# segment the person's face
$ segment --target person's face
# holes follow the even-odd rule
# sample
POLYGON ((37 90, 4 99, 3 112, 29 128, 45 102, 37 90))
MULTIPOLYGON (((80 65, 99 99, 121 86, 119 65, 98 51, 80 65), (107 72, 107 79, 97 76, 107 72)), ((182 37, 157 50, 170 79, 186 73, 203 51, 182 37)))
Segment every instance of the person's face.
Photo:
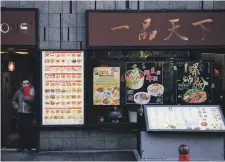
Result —
POLYGON ((30 82, 28 80, 24 80, 22 83, 22 87, 30 86, 30 82))

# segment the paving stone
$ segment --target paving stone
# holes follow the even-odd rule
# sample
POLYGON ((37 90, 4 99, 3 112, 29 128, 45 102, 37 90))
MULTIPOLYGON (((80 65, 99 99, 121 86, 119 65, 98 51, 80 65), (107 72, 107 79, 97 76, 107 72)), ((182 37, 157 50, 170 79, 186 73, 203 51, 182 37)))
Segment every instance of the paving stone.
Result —
POLYGON ((77 41, 77 28, 69 28, 69 41, 77 41))
POLYGON ((188 1, 186 2, 187 8, 187 9, 192 10, 190 9, 194 10, 198 10, 202 9, 202 1, 196 0, 198 1, 188 1))
POLYGON ((111 157, 110 161, 136 161, 136 159, 133 153, 134 152, 127 152, 123 151, 125 152, 111 152, 111 157))
POLYGON ((86 42, 82 42, 82 49, 86 49, 87 48, 86 44, 87 46, 86 42))
POLYGON ((97 161, 110 161, 111 157, 110 153, 98 153, 100 154, 96 154, 94 157, 94 160, 97 161))
POLYGON ((117 137, 118 135, 118 133, 113 131, 106 131, 105 133, 105 137, 117 137))
POLYGON ((204 1, 203 4, 203 9, 205 10, 209 9, 213 9, 213 1, 204 1))
MULTIPOLYGON (((40 27, 39 30, 39 41, 43 42, 44 40, 44 27, 40 27)), ((41 136, 42 136, 42 135, 41 134, 41 136)))
POLYGON ((173 1, 173 9, 180 9, 181 10, 182 9, 186 9, 187 7, 186 1, 173 1))
POLYGON ((40 13, 48 13, 48 9, 49 5, 48 1, 35 1, 35 8, 38 8, 40 13))
POLYGON ((94 9, 95 7, 95 2, 93 1, 77 1, 77 13, 84 14, 85 14, 85 11, 89 9, 94 9))
POLYGON ((19 8, 20 6, 20 2, 18 1, 9 1, 7 0, 5 4, 5 7, 12 8, 19 8))
POLYGON ((77 41, 86 41, 86 32, 85 28, 77 28, 77 41))
POLYGON ((49 41, 49 49, 60 49, 60 42, 58 41, 59 42, 53 41, 49 41))
POLYGON ((63 1, 62 4, 62 13, 70 13, 70 1, 63 1))
POLYGON ((35 161, 50 161, 51 156, 49 155, 41 155, 37 156, 34 160, 35 161))
POLYGON ((132 147, 132 137, 118 137, 118 148, 121 149, 131 149, 132 147))
POLYGON ((20 8, 35 8, 35 2, 33 1, 20 1, 20 8))
POLYGON ((50 143, 48 138, 40 138, 40 150, 48 150, 50 146, 50 143))
POLYGON ((172 9, 172 5, 173 5, 172 1, 159 1, 159 9, 172 9))
POLYGON ((67 151, 68 149, 68 151, 71 150, 76 150, 77 142, 76 138, 64 138, 63 141, 63 150, 67 151))
POLYGON ((105 138, 105 149, 118 149, 118 138, 116 137, 109 137, 105 138))
POLYGON ((104 9, 107 10, 115 10, 116 8, 116 6, 115 1, 104 1, 103 4, 104 9))
POLYGON ((91 141, 90 144, 90 149, 98 150, 103 149, 104 149, 105 143, 104 138, 91 138, 90 141, 91 141))
POLYGON ((60 14, 49 14, 49 27, 60 27, 60 14))
POLYGON ((65 27, 76 27, 76 14, 63 14, 62 17, 62 26, 65 27))
POLYGON ((77 14, 77 27, 85 27, 86 25, 86 19, 85 14, 77 14))
POLYGON ((72 13, 77 13, 77 1, 72 0, 72 13))
POLYGON ((45 42, 41 41, 40 43, 39 41, 39 45, 40 49, 48 49, 48 42, 46 40, 45 42))
POLYGON ((100 137, 104 138, 105 134, 105 132, 104 131, 96 130, 92 130, 91 133, 91 137, 100 137))
POLYGON ((73 130, 64 130, 62 133, 62 137, 68 137, 75 138, 77 135, 77 131, 73 130))
POLYGON ((129 8, 132 10, 137 10, 138 8, 138 2, 136 1, 129 1, 129 8))
POLYGON ((88 155, 85 153, 82 154, 81 152, 79 155, 80 156, 79 160, 82 161, 94 161, 95 158, 94 157, 93 153, 89 153, 88 155))
POLYGON ((104 9, 104 1, 99 1, 101 0, 97 1, 96 2, 96 9, 104 9))
POLYGON ((49 41, 60 41, 60 28, 50 28, 48 29, 49 31, 49 41))
POLYGON ((62 42, 62 49, 79 49, 80 48, 79 43, 80 42, 62 42))
POLYGON ((140 3, 140 10, 148 9, 149 10, 158 10, 159 8, 159 1, 142 1, 138 2, 140 3))
POLYGON ((49 1, 49 13, 62 13, 63 8, 62 5, 62 1, 49 1))
POLYGON ((80 148, 80 150, 84 149, 85 150, 90 149, 90 138, 77 138, 77 149, 79 150, 80 148))
POLYGON ((114 2, 116 3, 116 10, 121 10, 126 9, 126 1, 118 1, 114 2))
POLYGON ((6 2, 7 1, 3 0, 1 2, 1 7, 6 7, 6 2))
POLYGON ((48 21, 49 19, 49 15, 47 14, 40 13, 39 16, 39 23, 40 27, 48 27, 49 23, 48 21))
POLYGON ((225 9, 225 1, 213 1, 214 9, 225 9))

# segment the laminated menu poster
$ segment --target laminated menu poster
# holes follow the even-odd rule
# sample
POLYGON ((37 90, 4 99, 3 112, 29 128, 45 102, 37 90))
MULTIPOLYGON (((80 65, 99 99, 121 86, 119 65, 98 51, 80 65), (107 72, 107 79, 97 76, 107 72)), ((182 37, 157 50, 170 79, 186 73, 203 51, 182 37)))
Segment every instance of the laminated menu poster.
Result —
POLYGON ((125 79, 126 83, 126 103, 129 104, 137 104, 141 105, 150 104, 163 104, 163 95, 164 91, 163 80, 163 75, 162 70, 163 66, 162 62, 127 62, 126 65, 125 79))
POLYGON ((75 51, 44 51, 42 54, 42 113, 43 111, 42 118, 42 125, 84 125, 84 90, 83 85, 84 81, 83 70, 83 52, 75 51))
POLYGON ((180 104, 211 104, 212 102, 211 88, 212 82, 212 66, 211 62, 178 62, 176 63, 177 71, 177 103, 180 104))
POLYGON ((118 67, 95 67, 93 70, 93 105, 120 105, 120 68, 118 67))
POLYGON ((218 106, 211 105, 209 106, 201 106, 203 105, 195 106, 187 106, 183 105, 181 106, 177 105, 177 106, 172 105, 158 106, 151 106, 147 105, 144 109, 145 113, 147 128, 148 131, 209 131, 207 132, 214 131, 220 131, 225 132, 225 128, 224 117, 222 113, 221 108, 218 106))

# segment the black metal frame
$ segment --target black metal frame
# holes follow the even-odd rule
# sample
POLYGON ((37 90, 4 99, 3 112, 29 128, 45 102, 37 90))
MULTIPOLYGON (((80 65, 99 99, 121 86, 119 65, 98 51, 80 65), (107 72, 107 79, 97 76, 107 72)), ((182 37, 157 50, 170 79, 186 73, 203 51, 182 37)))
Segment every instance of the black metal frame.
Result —
POLYGON ((126 47, 120 46, 89 46, 89 25, 88 21, 89 17, 89 13, 183 13, 204 12, 225 12, 225 10, 182 10, 86 10, 86 45, 88 50, 106 50, 104 49, 113 50, 122 50, 120 49, 129 50, 141 49, 144 50, 191 50, 198 50, 210 52, 209 51, 218 50, 222 52, 225 51, 225 45, 219 46, 124 46, 126 47))
MULTIPOLYGON (((83 67, 85 73, 87 65, 85 62, 86 58, 86 52, 84 50, 66 49, 64 50, 60 49, 56 50, 58 49, 41 49, 39 53, 40 55, 39 59, 38 59, 40 67, 39 66, 40 83, 39 81, 41 92, 39 95, 40 99, 39 102, 41 106, 40 113, 39 123, 40 125, 40 129, 51 128, 55 129, 60 128, 84 128, 86 126, 87 112, 87 108, 86 108, 88 104, 87 103, 87 97, 84 97, 84 108, 83 106, 84 114, 84 124, 80 125, 43 125, 42 122, 43 111, 42 104, 42 86, 43 88, 42 81, 42 52, 49 51, 47 52, 52 51, 64 52, 67 51, 77 51, 84 52, 83 59, 84 59, 83 64, 84 62, 83 67)), ((83 81, 84 79, 84 96, 88 95, 87 94, 87 80, 84 75, 83 81)))

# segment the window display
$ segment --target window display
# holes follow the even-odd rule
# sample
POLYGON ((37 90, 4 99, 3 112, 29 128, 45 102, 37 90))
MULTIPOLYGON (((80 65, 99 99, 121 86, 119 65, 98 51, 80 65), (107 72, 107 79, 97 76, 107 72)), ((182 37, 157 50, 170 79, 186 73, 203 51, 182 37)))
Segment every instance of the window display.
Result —
POLYGON ((129 104, 138 104, 142 105, 149 104, 163 104, 163 96, 164 90, 163 81, 162 66, 163 68, 162 62, 127 62, 126 65, 125 82, 126 80, 126 103, 129 104))
POLYGON ((95 67, 93 70, 93 105, 120 105, 120 68, 118 67, 95 67))
POLYGON ((83 66, 84 66, 83 61, 83 52, 75 51, 44 51, 42 54, 42 113, 43 111, 42 118, 42 125, 80 125, 84 124, 84 90, 83 86, 84 80, 83 71, 84 73, 83 66))
POLYGON ((172 105, 154 106, 146 105, 145 108, 145 116, 147 128, 148 131, 209 131, 207 132, 220 131, 225 132, 225 126, 224 117, 221 111, 221 110, 220 106, 216 106, 212 105, 205 106, 199 105, 201 106, 190 106, 172 105))
POLYGON ((211 94, 211 90, 212 70, 212 63, 210 62, 178 62, 177 64, 176 62, 177 70, 177 96, 178 104, 208 104, 212 103, 211 94))

